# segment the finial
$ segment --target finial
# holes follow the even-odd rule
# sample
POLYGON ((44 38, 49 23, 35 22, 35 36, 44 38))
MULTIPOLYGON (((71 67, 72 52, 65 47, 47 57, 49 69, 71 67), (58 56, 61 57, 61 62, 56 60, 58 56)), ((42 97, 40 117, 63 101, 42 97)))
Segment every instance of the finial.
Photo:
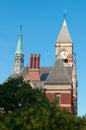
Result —
POLYGON ((20 25, 20 32, 22 35, 22 25, 20 25))
POLYGON ((66 26, 66 15, 67 11, 65 9, 64 14, 64 19, 63 26, 66 26))
POLYGON ((66 19, 67 11, 65 9, 64 14, 64 19, 66 19))

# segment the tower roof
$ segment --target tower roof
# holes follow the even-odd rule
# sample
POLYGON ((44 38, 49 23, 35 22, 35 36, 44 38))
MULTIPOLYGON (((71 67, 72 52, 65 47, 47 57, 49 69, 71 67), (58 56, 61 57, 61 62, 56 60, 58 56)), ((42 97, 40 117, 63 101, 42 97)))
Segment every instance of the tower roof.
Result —
POLYGON ((49 74, 45 82, 45 84, 52 84, 50 83, 57 84, 71 84, 72 82, 68 73, 65 66, 64 65, 62 60, 60 59, 56 61, 49 74))
POLYGON ((61 29, 58 37, 56 41, 56 43, 71 43, 72 42, 68 28, 67 27, 66 20, 65 18, 61 29))
POLYGON ((22 39, 22 32, 19 36, 17 47, 15 54, 24 54, 23 50, 22 39))

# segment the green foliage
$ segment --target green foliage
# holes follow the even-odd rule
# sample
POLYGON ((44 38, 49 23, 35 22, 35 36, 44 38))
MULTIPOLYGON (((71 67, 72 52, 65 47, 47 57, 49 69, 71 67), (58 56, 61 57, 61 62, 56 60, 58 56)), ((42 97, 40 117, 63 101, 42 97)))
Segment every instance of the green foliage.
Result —
POLYGON ((46 98, 45 96, 45 92, 42 90, 36 89, 32 89, 29 83, 29 80, 28 82, 24 81, 22 77, 17 77, 19 78, 10 79, 6 82, 1 85, 0 86, 0 113, 1 111, 0 118, 0 130, 86 130, 86 116, 81 117, 77 117, 69 113, 68 111, 64 110, 62 111, 57 108, 57 103, 56 105, 55 100, 51 105, 49 102, 46 98))
POLYGON ((42 103, 42 98, 43 96, 43 100, 47 102, 49 101, 45 98, 45 95, 43 91, 38 89, 32 89, 30 85, 29 86, 29 81, 25 82, 27 81, 24 81, 22 77, 18 77, 18 78, 9 79, 7 82, 3 83, 0 87, 0 108, 4 108, 4 109, 6 112, 7 114, 10 110, 11 111, 15 110, 19 108, 28 107, 32 105, 32 104, 41 103, 42 103))

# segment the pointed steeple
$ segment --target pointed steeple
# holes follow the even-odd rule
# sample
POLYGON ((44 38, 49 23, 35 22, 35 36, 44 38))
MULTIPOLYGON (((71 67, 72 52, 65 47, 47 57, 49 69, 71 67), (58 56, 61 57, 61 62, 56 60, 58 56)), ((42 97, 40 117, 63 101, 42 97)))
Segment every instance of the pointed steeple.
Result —
POLYGON ((72 42, 69 31, 67 25, 65 16, 64 19, 62 27, 58 37, 56 41, 56 45, 58 43, 71 43, 72 42))
POLYGON ((12 74, 18 74, 23 70, 24 66, 24 55, 22 41, 22 26, 20 26, 20 30, 21 32, 19 36, 17 48, 15 53, 15 57, 14 66, 12 74))
POLYGON ((19 36, 17 47, 15 54, 24 54, 23 50, 22 39, 22 26, 20 26, 20 32, 21 32, 19 36))

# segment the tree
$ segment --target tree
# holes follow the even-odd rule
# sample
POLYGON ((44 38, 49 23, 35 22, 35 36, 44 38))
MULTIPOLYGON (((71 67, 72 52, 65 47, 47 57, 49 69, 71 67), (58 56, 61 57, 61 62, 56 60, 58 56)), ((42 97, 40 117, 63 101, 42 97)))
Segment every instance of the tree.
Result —
POLYGON ((44 102, 48 102, 48 100, 46 99, 44 91, 37 89, 32 89, 29 83, 29 81, 23 81, 25 80, 21 77, 16 77, 18 78, 9 78, 7 82, 6 82, 1 85, 0 86, 0 105, 1 111, 3 108, 6 113, 7 113, 11 111, 13 111, 17 109, 22 108, 30 107, 32 104, 41 103, 43 104, 42 99, 44 102))
POLYGON ((21 77, 19 77, 17 78, 9 79, 9 80, 1 85, 0 86, 0 113, 1 111, 0 118, 0 130, 40 130, 70 130, 85 130, 86 128, 86 116, 80 117, 75 116, 70 113, 66 110, 59 110, 59 108, 55 102, 49 103, 45 95, 45 91, 41 89, 32 89, 29 83, 29 81, 23 81, 25 80, 21 77))

